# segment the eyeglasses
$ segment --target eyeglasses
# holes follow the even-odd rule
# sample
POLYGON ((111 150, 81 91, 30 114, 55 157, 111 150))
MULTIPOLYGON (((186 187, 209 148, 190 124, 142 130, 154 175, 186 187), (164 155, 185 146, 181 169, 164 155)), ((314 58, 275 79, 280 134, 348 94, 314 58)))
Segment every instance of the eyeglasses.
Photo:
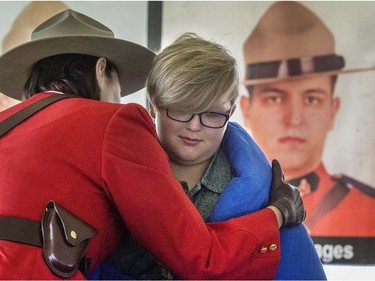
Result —
POLYGON ((224 127, 228 120, 229 120, 230 114, 226 114, 213 112, 205 112, 197 114, 187 113, 175 111, 173 111, 166 109, 166 113, 167 117, 175 121, 180 122, 186 123, 191 121, 195 115, 199 116, 200 122, 203 126, 210 128, 217 129, 224 127))

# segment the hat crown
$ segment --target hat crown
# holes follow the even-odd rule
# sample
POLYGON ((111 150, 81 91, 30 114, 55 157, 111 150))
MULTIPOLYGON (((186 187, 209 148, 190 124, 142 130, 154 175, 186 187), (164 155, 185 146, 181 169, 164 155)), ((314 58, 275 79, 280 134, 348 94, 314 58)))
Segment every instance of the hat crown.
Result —
POLYGON ((79 35, 86 36, 92 36, 109 37, 114 38, 114 33, 109 28, 97 21, 83 14, 77 12, 70 9, 68 9, 52 17, 35 28, 31 36, 31 40, 36 40, 54 37, 69 36, 75 36, 79 35))
POLYGON ((296 2, 280 1, 271 6, 262 17, 253 31, 244 43, 244 56, 247 64, 262 62, 282 60, 293 58, 298 58, 327 55, 335 53, 335 44, 333 34, 317 16, 303 5, 296 2))

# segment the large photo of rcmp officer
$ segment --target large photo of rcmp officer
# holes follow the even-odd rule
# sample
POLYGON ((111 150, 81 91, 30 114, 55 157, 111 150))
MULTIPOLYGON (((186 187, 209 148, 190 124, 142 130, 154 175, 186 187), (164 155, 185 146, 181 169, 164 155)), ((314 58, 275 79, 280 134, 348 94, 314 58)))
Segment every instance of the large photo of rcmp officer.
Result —
POLYGON ((167 44, 182 30, 197 32, 216 39, 228 47, 238 59, 240 74, 242 78, 242 92, 234 120, 245 126, 271 162, 276 157, 281 163, 287 180, 298 187, 303 197, 307 212, 306 224, 322 262, 326 264, 375 264, 375 173, 375 134, 374 129, 375 107, 375 36, 368 36, 375 27, 375 23, 369 11, 375 9, 375 2, 315 2, 258 1, 254 2, 232 2, 230 7, 224 3, 197 2, 164 3, 162 44, 167 44))

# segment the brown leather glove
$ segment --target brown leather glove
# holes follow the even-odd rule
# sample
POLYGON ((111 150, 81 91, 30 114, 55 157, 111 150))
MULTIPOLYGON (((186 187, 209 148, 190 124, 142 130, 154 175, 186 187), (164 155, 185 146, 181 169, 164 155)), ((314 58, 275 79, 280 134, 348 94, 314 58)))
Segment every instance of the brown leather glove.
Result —
POLYGON ((305 220, 306 214, 302 199, 298 190, 297 187, 291 185, 285 182, 284 176, 279 162, 275 158, 272 162, 272 181, 270 198, 269 205, 275 206, 280 210, 283 215, 284 221, 282 227, 285 227, 297 225, 301 223, 305 220))

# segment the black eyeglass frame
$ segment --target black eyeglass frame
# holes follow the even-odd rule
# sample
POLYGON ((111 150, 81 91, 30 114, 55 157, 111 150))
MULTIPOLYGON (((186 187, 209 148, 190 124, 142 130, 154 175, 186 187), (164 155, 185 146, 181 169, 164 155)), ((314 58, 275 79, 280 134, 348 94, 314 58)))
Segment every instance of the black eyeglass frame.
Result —
POLYGON ((204 112, 196 114, 191 114, 192 116, 187 120, 179 120, 174 118, 169 115, 168 110, 167 108, 166 110, 166 116, 172 120, 183 123, 187 123, 191 121, 194 117, 195 116, 199 116, 199 119, 202 126, 213 129, 219 129, 224 127, 227 123, 230 117, 230 112, 232 111, 232 107, 228 112, 227 114, 215 112, 204 112), (202 115, 204 115, 205 114, 214 114, 218 115, 223 116, 225 117, 225 121, 223 125, 219 127, 214 127, 205 125, 202 121, 202 115))

